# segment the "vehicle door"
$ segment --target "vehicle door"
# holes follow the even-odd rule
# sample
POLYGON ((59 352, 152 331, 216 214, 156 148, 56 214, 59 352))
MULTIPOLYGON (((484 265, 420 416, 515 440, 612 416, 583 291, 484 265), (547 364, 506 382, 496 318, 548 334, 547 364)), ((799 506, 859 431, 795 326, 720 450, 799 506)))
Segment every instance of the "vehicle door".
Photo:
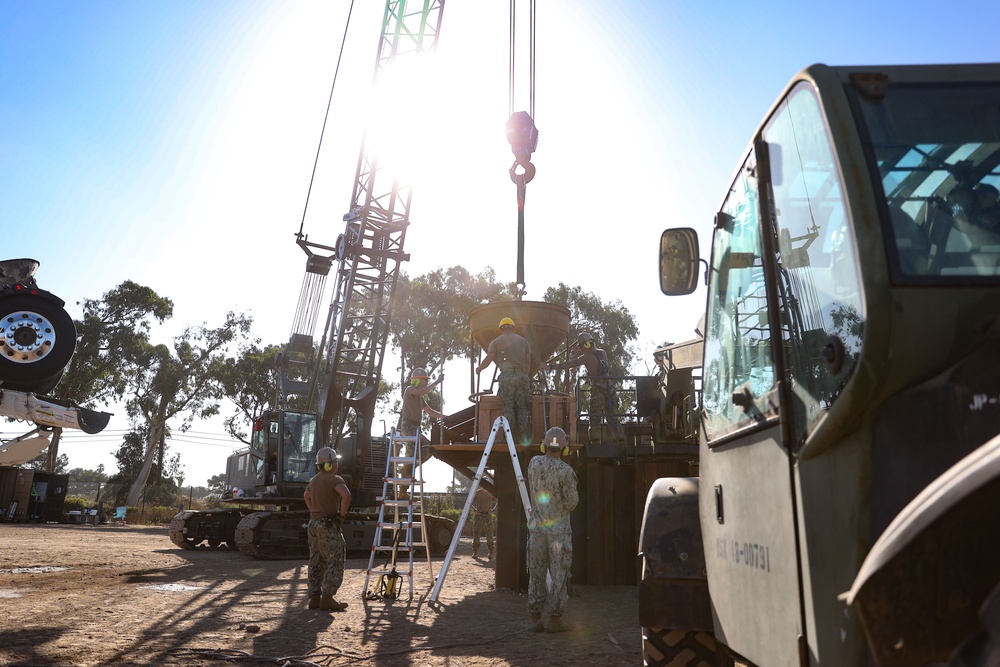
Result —
POLYGON ((700 506, 709 581, 718 639, 758 665, 798 665, 798 647, 803 628, 800 600, 795 511, 789 450, 783 440, 775 355, 779 336, 775 318, 774 264, 773 240, 763 237, 759 171, 757 153, 751 151, 734 180, 721 211, 717 215, 712 247, 705 331, 702 428, 700 455, 701 497, 700 506))

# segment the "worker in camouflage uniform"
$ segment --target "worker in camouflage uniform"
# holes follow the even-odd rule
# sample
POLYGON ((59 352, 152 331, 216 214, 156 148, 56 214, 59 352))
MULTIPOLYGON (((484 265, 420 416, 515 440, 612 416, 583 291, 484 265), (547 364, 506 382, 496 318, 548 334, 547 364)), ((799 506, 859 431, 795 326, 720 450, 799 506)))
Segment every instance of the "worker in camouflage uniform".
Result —
POLYGON ((495 361, 500 372, 498 393, 502 406, 502 413, 509 422, 515 442, 527 445, 530 441, 529 419, 531 395, 529 373, 531 351, 529 342, 523 337, 515 333, 515 324, 511 318, 503 317, 499 324, 501 334, 489 344, 486 356, 475 371, 479 373, 495 361))
POLYGON ((569 453, 567 434, 560 427, 553 427, 546 432, 541 448, 544 455, 533 457, 528 464, 527 481, 531 503, 527 555, 529 577, 528 608, 535 631, 560 632, 567 629, 561 621, 567 607, 572 551, 572 534, 570 514, 579 501, 576 472, 561 457, 569 453), (542 618, 547 607, 549 612, 548 625, 543 627, 542 618), (547 574, 551 575, 551 591, 547 586, 547 574))
POLYGON ((351 493, 344 480, 339 474, 339 456, 332 448, 324 447, 317 451, 316 460, 318 471, 310 480, 304 493, 304 499, 310 514, 308 526, 309 561, 308 566, 308 587, 309 599, 308 608, 336 611, 343 611, 349 604, 338 601, 335 596, 343 582, 346 553, 346 542, 342 532, 342 526, 351 503, 351 493))
POLYGON ((624 431, 617 416, 618 404, 617 394, 609 378, 610 371, 607 352, 597 347, 595 337, 589 332, 582 332, 579 337, 577 343, 578 356, 570 360, 563 362, 541 364, 541 370, 557 370, 577 367, 582 365, 586 368, 590 391, 590 403, 589 408, 591 431, 590 442, 603 442, 612 438, 618 442, 624 442, 624 431), (605 423, 610 429, 610 433, 604 432, 605 423))
POLYGON ((494 511, 496 503, 493 495, 484 488, 480 487, 475 494, 471 508, 473 512, 473 558, 478 557, 481 537, 485 538, 488 551, 487 560, 491 562, 494 552, 494 540, 495 524, 494 511))
MULTIPOLYGON (((424 397, 443 381, 443 374, 433 383, 428 384, 428 372, 422 368, 416 368, 411 371, 410 378, 410 385, 404 389, 398 429, 401 436, 416 436, 412 450, 408 450, 404 445, 392 456, 412 456, 419 444, 422 418, 424 412, 440 422, 444 415, 427 404, 424 397)), ((400 472, 401 477, 412 477, 412 464, 402 464, 400 472)), ((399 485, 398 490, 398 499, 408 499, 409 485, 399 485)))

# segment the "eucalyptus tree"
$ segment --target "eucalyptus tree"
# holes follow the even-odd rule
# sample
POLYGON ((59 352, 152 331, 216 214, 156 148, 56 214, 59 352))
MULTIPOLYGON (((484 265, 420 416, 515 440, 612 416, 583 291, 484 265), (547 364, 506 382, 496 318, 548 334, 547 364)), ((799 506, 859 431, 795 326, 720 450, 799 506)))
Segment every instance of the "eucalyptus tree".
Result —
MULTIPOLYGON (((609 376, 628 376, 637 353, 634 342, 638 336, 638 327, 634 317, 619 299, 604 301, 598 295, 584 291, 579 287, 572 287, 560 282, 558 286, 548 288, 542 297, 545 302, 563 305, 569 309, 571 317, 567 341, 559 346, 553 356, 559 360, 577 357, 576 342, 581 333, 588 332, 594 335, 598 347, 606 351, 608 358, 609 376)), ((573 385, 580 368, 574 368, 555 374, 556 390, 568 392, 573 385)))
POLYGON ((498 282, 492 267, 474 275, 462 266, 455 266, 448 269, 439 269, 414 278, 402 275, 397 286, 393 319, 390 325, 393 344, 398 348, 402 362, 400 381, 406 385, 406 373, 413 368, 425 368, 431 375, 451 359, 472 354, 468 318, 471 310, 481 304, 511 299, 512 287, 498 282))
POLYGON ((172 419, 180 418, 179 431, 186 431, 194 421, 213 417, 219 413, 220 401, 224 394, 223 378, 230 346, 238 346, 248 337, 252 320, 249 316, 229 312, 221 326, 210 328, 204 324, 187 328, 173 339, 173 346, 147 344, 138 356, 138 371, 131 379, 126 409, 133 422, 145 426, 145 437, 143 463, 132 484, 126 504, 135 504, 153 466, 154 458, 158 458, 160 474, 163 470, 165 447, 172 419))
POLYGON ((141 353, 149 343, 150 329, 153 322, 161 324, 173 314, 172 300, 160 296, 150 288, 127 280, 103 295, 102 299, 85 299, 78 304, 82 306, 82 318, 75 321, 78 339, 76 350, 67 369, 51 396, 87 405, 106 405, 122 399, 141 353))
POLYGON ((277 356, 282 350, 281 346, 272 344, 262 347, 256 339, 241 346, 235 357, 225 360, 221 368, 221 381, 225 397, 235 406, 235 411, 222 422, 227 433, 237 440, 249 445, 249 426, 269 406, 274 406, 277 384, 275 365, 277 356))
MULTIPOLYGON (((127 389, 129 378, 134 375, 139 354, 148 344, 152 322, 162 323, 172 315, 173 303, 148 287, 127 280, 103 295, 101 299, 85 299, 78 304, 82 306, 82 318, 74 322, 78 338, 75 352, 64 374, 50 395, 56 398, 91 407, 104 406, 122 400, 127 389)), ((48 449, 47 459, 50 469, 54 467, 58 458, 59 432, 57 430, 48 449)))

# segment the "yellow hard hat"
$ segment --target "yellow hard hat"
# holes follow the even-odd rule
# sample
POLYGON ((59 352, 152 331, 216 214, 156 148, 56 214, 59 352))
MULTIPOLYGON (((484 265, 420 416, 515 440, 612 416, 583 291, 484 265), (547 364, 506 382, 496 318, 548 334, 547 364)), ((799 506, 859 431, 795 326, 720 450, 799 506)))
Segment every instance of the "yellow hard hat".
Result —
POLYGON ((509 317, 505 317, 500 320, 499 327, 501 329, 506 326, 514 327, 515 325, 514 321, 509 317))

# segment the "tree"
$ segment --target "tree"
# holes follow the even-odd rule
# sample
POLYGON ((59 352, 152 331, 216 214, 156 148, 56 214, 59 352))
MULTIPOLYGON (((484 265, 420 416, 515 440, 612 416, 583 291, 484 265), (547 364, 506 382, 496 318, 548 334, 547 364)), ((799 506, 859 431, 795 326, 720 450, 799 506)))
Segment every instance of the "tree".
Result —
MULTIPOLYGON (((122 446, 116 451, 115 456, 118 462, 118 472, 109 479, 109 483, 116 486, 115 503, 121 505, 136 506, 142 498, 139 494, 143 489, 144 484, 139 486, 135 499, 131 497, 130 483, 134 487, 133 481, 137 478, 144 466, 146 446, 149 436, 146 424, 136 425, 124 436, 122 446)), ((150 476, 159 482, 146 489, 145 501, 155 505, 174 505, 181 484, 179 455, 174 455, 164 463, 161 458, 150 463, 150 476)), ((161 449, 161 454, 166 450, 161 449)))
MULTIPOLYGON (((129 378, 133 375, 136 361, 140 351, 148 342, 151 319, 161 323, 172 315, 173 302, 160 296, 151 289, 130 281, 125 281, 105 294, 101 300, 87 299, 82 300, 83 318, 74 322, 78 339, 72 360, 51 395, 57 398, 74 402, 82 405, 107 404, 124 396, 129 378)), ((57 456, 61 430, 57 428, 49 447, 50 457, 57 456)))
POLYGON ((263 412, 266 406, 272 405, 276 394, 275 359, 283 347, 276 345, 269 345, 263 348, 259 347, 259 341, 253 341, 241 347, 237 357, 225 360, 221 367, 220 379, 225 396, 237 407, 235 413, 225 419, 224 424, 225 430, 234 438, 249 445, 248 425, 263 412))
MULTIPOLYGON (((43 452, 36 457, 22 466, 23 467, 40 471, 47 470, 49 456, 47 452, 43 452)), ((62 454, 57 457, 54 467, 48 472, 61 473, 66 473, 69 463, 68 455, 62 454)))
MULTIPOLYGON (((576 341, 580 333, 587 331, 594 335, 598 346, 607 352, 610 376, 628 375, 636 355, 634 342, 638 336, 638 328, 634 318, 619 300, 604 302, 596 295, 584 292, 580 287, 571 287, 560 282, 557 287, 547 289, 543 297, 545 302, 563 305, 570 310, 571 318, 568 342, 561 345, 554 354, 554 358, 567 359, 577 356, 576 341)), ((570 392, 580 370, 576 367, 556 376, 556 391, 570 392)))
POLYGON ((226 474, 220 473, 209 478, 207 481, 210 492, 221 497, 227 492, 227 485, 226 474))
POLYGON ((512 287, 497 282, 493 269, 488 267, 475 276, 459 265, 447 269, 439 269, 412 279, 404 274, 400 276, 394 297, 394 315, 390 325, 393 344, 399 349, 402 362, 400 379, 405 385, 409 369, 423 367, 431 374, 450 360, 470 353, 470 339, 468 329, 468 315, 477 305, 504 300, 511 300, 512 287))
POLYGON ((82 300, 83 318, 75 322, 78 338, 77 347, 69 367, 53 393, 55 397, 83 404, 106 404, 123 398, 135 364, 144 346, 148 345, 151 320, 162 323, 172 315, 173 303, 168 299, 159 296, 153 290, 130 281, 126 281, 103 295, 102 300, 86 299, 82 300))
POLYGON ((130 381, 131 395, 126 404, 126 410, 134 422, 144 427, 146 436, 142 467, 136 472, 126 504, 135 505, 153 467, 154 457, 158 459, 159 475, 163 476, 169 420, 181 417, 180 431, 186 431, 195 419, 206 419, 219 413, 219 401, 223 395, 222 379, 226 363, 226 354, 231 344, 239 345, 249 333, 252 317, 229 312, 223 324, 215 329, 204 326, 189 327, 174 339, 173 350, 165 345, 146 345, 139 355, 137 373, 130 381))
POLYGON ((104 471, 104 464, 99 464, 96 470, 77 468, 70 469, 68 473, 71 480, 78 483, 103 483, 108 481, 108 476, 104 471))

